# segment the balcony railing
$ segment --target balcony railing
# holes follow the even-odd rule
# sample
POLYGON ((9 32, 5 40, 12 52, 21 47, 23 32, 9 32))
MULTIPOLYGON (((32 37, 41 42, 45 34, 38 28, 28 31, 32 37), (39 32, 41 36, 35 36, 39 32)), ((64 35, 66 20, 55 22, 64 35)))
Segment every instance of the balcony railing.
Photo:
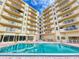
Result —
POLYGON ((63 29, 62 30, 61 28, 60 33, 63 33, 68 35, 68 33, 74 33, 79 32, 79 29, 71 30, 67 31, 63 29))
POLYGON ((10 22, 3 19, 0 21, 0 24, 3 26, 14 28, 21 28, 22 25, 17 23, 14 23, 14 24, 10 22))
POLYGON ((24 8, 25 3, 23 2, 22 2, 15 0, 8 0, 11 2, 19 5, 21 8, 24 8), (17 3, 17 2, 18 2, 19 3, 17 3))
POLYGON ((63 16, 63 15, 74 11, 79 8, 79 6, 74 6, 76 7, 71 8, 68 10, 64 12, 62 12, 57 16, 63 16))
POLYGON ((73 0, 69 2, 68 3, 57 10, 58 11, 60 11, 69 6, 76 2, 76 0, 73 0))
POLYGON ((12 10, 12 9, 6 6, 4 9, 4 11, 8 12, 9 13, 19 17, 23 17, 22 13, 17 13, 16 10, 12 10))
POLYGON ((37 12, 35 12, 29 9, 29 12, 34 15, 37 16, 37 12))
POLYGON ((52 12, 52 8, 43 13, 43 17, 44 16, 49 13, 52 12))
POLYGON ((59 24, 61 28, 62 27, 69 27, 67 26, 75 25, 79 24, 79 20, 78 19, 74 19, 76 20, 72 22, 67 24, 61 23, 59 24))
POLYGON ((51 18, 45 20, 44 23, 46 23, 52 20, 53 20, 52 16, 51 18))
POLYGON ((19 32, 20 34, 21 30, 14 28, 6 28, 6 32, 13 33, 19 32))
POLYGON ((36 31, 36 29, 34 28, 27 28, 27 30, 32 31, 36 31))
POLYGON ((34 19, 30 17, 28 17, 27 20, 33 22, 33 23, 37 23, 38 22, 34 19))
POLYGON ((14 17, 14 16, 7 13, 3 13, 5 14, 1 14, 3 15, 1 16, 7 20, 14 21, 15 22, 22 23, 22 18, 14 17))
POLYGON ((29 6, 29 10, 33 11, 34 13, 38 12, 36 10, 29 6))
POLYGON ((43 12, 47 12, 47 10, 48 10, 52 7, 50 6, 43 11, 43 12))
POLYGON ((37 17, 30 13, 27 15, 36 20, 37 18, 37 17))
POLYGON ((65 17, 59 20, 59 23, 64 21, 67 20, 72 19, 79 16, 79 13, 75 13, 75 14, 65 17))
POLYGON ((28 22, 27 25, 29 25, 33 27, 37 27, 35 24, 31 23, 28 22))
POLYGON ((8 1, 8 2, 5 4, 11 8, 17 9, 21 12, 23 13, 24 11, 24 9, 20 7, 16 4, 12 4, 12 3, 8 1))

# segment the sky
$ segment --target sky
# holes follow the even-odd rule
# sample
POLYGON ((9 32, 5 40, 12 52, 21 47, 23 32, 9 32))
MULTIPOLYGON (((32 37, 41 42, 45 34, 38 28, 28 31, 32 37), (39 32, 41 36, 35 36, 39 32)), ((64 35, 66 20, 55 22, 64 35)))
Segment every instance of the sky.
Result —
POLYGON ((54 0, 24 0, 24 2, 25 2, 31 6, 38 11, 39 11, 40 15, 42 12, 42 11, 54 2, 54 0))

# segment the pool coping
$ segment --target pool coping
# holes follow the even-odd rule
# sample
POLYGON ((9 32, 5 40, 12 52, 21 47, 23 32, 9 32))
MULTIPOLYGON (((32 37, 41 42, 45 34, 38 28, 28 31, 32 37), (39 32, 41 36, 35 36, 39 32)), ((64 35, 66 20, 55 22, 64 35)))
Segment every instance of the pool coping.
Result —
POLYGON ((79 53, 0 53, 0 56, 74 56, 78 55, 79 57, 79 53))

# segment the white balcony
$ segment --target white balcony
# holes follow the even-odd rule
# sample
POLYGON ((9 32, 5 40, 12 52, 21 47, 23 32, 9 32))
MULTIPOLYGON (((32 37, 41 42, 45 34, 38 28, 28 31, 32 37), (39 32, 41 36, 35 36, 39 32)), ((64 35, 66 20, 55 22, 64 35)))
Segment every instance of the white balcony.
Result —
POLYGON ((51 33, 55 33, 55 31, 53 29, 51 33))
POLYGON ((60 32, 67 32, 63 29, 60 29, 60 32))
POLYGON ((63 22, 58 24, 60 25, 59 26, 65 25, 63 22))
POLYGON ((4 31, 5 32, 6 31, 6 27, 0 27, 0 31, 4 31))
POLYGON ((15 22, 8 21, 4 19, 1 19, 0 22, 1 25, 8 27, 10 27, 14 28, 12 27, 17 28, 19 28, 23 25, 15 22))
POLYGON ((8 12, 3 12, 2 16, 7 19, 13 21, 18 22, 22 22, 22 18, 21 17, 17 17, 13 15, 6 13, 8 12))
POLYGON ((4 8, 4 12, 5 11, 16 16, 20 17, 24 16, 22 14, 24 13, 19 13, 15 12, 16 10, 11 9, 11 8, 7 6, 4 8))
POLYGON ((21 30, 13 28, 6 28, 6 32, 21 32, 21 30))
POLYGON ((64 17, 59 17, 58 20, 59 21, 64 17))
POLYGON ((73 25, 78 25, 79 23, 79 17, 75 17, 77 18, 71 19, 69 20, 73 20, 65 23, 63 22, 59 23, 60 28, 61 27, 73 25))

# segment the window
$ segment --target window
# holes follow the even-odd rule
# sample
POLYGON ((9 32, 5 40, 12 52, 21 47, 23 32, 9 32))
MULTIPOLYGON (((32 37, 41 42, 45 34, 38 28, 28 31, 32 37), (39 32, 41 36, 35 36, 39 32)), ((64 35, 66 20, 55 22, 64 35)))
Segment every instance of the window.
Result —
POLYGON ((61 37, 61 39, 65 40, 65 37, 61 37))
POLYGON ((61 37, 57 36, 57 39, 60 40, 60 38, 61 37))
POLYGON ((0 1, 0 5, 2 5, 3 2, 0 1))
POLYGON ((41 31, 41 28, 40 29, 41 31))
POLYGON ((56 20, 56 17, 53 18, 56 20))
POLYGON ((28 36, 28 40, 32 40, 31 41, 35 38, 32 36, 28 36))
POLYGON ((56 30, 58 30, 58 27, 56 27, 56 30))
POLYGON ((56 14, 55 12, 54 15, 56 14))
POLYGON ((19 36, 19 41, 23 41, 26 40, 26 36, 19 36))
POLYGON ((15 24, 15 22, 13 21, 11 21, 11 24, 15 24))
POLYGON ((74 25, 68 27, 64 30, 74 30, 78 28, 74 25))
POLYGON ((63 27, 60 27, 60 29, 63 29, 63 27))
POLYGON ((40 21, 40 23, 41 23, 41 22, 40 21))
POLYGON ((57 22, 54 23, 57 25, 57 22))
POLYGON ((15 12, 19 13, 18 9, 17 11, 16 9, 15 12))
POLYGON ((55 8, 52 9, 55 10, 55 8))
POLYGON ((27 14, 24 15, 27 16, 27 14))
POLYGON ((41 26, 41 25, 40 24, 40 26, 41 26))
POLYGON ((0 42, 2 42, 3 36, 2 34, 0 37, 0 42))

